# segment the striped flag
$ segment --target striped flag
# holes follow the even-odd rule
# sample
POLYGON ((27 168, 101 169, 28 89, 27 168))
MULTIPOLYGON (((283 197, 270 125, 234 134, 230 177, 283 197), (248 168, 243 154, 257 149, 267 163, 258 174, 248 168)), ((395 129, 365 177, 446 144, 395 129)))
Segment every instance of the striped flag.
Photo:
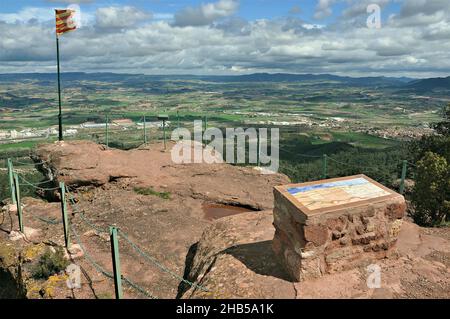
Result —
POLYGON ((62 10, 55 10, 56 16, 56 32, 57 36, 59 36, 67 32, 72 31, 76 29, 76 24, 74 20, 75 10, 69 9, 64 9, 62 10))

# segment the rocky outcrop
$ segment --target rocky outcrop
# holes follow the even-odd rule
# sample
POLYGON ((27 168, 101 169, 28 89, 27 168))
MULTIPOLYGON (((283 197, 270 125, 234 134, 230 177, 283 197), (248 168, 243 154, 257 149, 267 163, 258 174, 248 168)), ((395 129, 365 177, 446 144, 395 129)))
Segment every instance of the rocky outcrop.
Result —
MULTIPOLYGON (((165 271, 145 258, 122 238, 120 244, 122 274, 158 298, 174 298, 180 295, 180 284, 189 248, 197 242, 204 229, 213 222, 205 216, 204 204, 222 204, 245 207, 249 215, 258 215, 260 210, 273 208, 272 186, 289 182, 288 178, 282 174, 264 175, 259 170, 249 167, 239 167, 226 164, 176 164, 171 161, 170 144, 166 152, 161 144, 155 144, 129 151, 109 149, 89 141, 56 142, 56 143, 39 146, 35 151, 33 158, 39 169, 46 175, 46 179, 53 179, 55 187, 60 180, 67 184, 75 198, 76 206, 68 205, 70 224, 78 234, 71 232, 72 244, 80 242, 95 262, 106 270, 111 271, 111 250, 107 230, 110 225, 116 225, 145 252, 171 272, 165 271)), ((24 225, 37 231, 32 241, 37 244, 64 246, 64 240, 58 191, 53 202, 27 198, 23 198, 24 225)), ((114 296, 113 282, 102 273, 86 258, 75 256, 75 263, 82 267, 82 289, 68 290, 64 282, 52 277, 52 289, 43 296, 57 298, 98 298, 114 296)), ((27 238, 19 237, 12 243, 8 231, 18 232, 17 216, 5 220, 8 233, 0 232, 0 238, 18 247, 26 243, 27 238)), ((125 298, 143 298, 141 294, 125 285, 125 298)), ((41 298, 40 289, 32 288, 32 298, 41 298)))
POLYGON ((127 151, 115 149, 109 149, 89 141, 72 141, 70 142, 57 142, 40 146, 34 151, 33 158, 36 163, 44 163, 38 167, 44 173, 48 179, 65 182, 66 185, 76 188, 84 186, 97 187, 103 186, 111 182, 126 180, 129 186, 149 187, 174 193, 186 197, 213 202, 247 207, 257 210, 269 209, 273 207, 272 187, 289 182, 288 178, 281 174, 264 175, 257 169, 245 167, 237 167, 226 164, 176 164, 172 161, 170 149, 175 144, 169 144, 168 151, 163 151, 161 144, 153 145, 127 151))
MULTIPOLYGON (((30 198, 24 198, 22 203, 25 227, 23 234, 19 230, 15 206, 4 202, 0 206, 3 216, 9 216, 8 220, 4 218, 1 227, 2 231, 0 235, 0 298, 14 299, 27 298, 31 299, 50 298, 73 298, 73 293, 66 285, 67 275, 63 270, 46 278, 35 278, 33 269, 45 252, 55 253, 58 248, 64 250, 64 239, 61 232, 61 224, 57 221, 60 214, 60 206, 55 203, 47 203, 41 200, 30 198)), ((64 258, 71 262, 78 258, 79 249, 77 245, 73 245, 65 254, 64 258)))
POLYGON ((72 298, 71 290, 66 287, 67 276, 65 272, 56 273, 47 278, 39 279, 34 278, 33 272, 33 268, 47 249, 55 251, 55 246, 44 243, 31 242, 24 240, 11 242, 0 238, 0 299, 29 299, 52 298, 72 298))
POLYGON ((189 278, 204 289, 192 288, 183 293, 183 298, 330 298, 450 298, 450 241, 446 239, 450 233, 450 229, 424 229, 405 220, 400 233, 396 248, 398 258, 377 260, 376 264, 381 269, 381 286, 377 288, 369 288, 367 282, 371 273, 366 267, 370 262, 356 268, 324 275, 316 279, 310 279, 300 282, 293 282, 280 263, 280 259, 271 251, 274 229, 272 225, 273 219, 270 212, 264 212, 259 215, 239 215, 216 221, 203 233, 189 267, 189 278))
POLYGON ((26 291, 22 277, 22 263, 16 250, 12 244, 1 241, 0 242, 0 299, 18 299, 25 298, 26 294, 26 291))
POLYGON ((199 242, 195 247, 195 255, 187 267, 189 271, 188 279, 199 285, 201 287, 192 287, 184 293, 183 298, 295 298, 295 290, 281 264, 275 256, 271 247, 274 234, 272 211, 266 211, 255 214, 245 214, 232 216, 218 220, 210 227, 205 230, 199 242))
POLYGON ((138 170, 141 166, 136 166, 126 161, 133 156, 127 156, 128 152, 114 149, 108 149, 104 146, 90 141, 74 141, 72 142, 57 142, 53 144, 46 144, 39 147, 34 151, 32 157, 36 163, 42 163, 39 167, 40 169, 48 179, 62 181, 68 185, 72 185, 76 187, 89 185, 96 186, 100 186, 105 184, 111 180, 123 177, 134 177, 138 175, 138 170))

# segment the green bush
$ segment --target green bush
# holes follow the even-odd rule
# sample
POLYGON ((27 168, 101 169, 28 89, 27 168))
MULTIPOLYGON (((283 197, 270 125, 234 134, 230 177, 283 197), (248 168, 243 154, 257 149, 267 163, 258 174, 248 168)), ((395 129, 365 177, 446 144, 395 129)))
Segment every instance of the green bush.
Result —
POLYGON ((417 164, 415 185, 412 196, 412 202, 414 206, 414 212, 411 214, 417 224, 425 226, 434 226, 446 223, 450 218, 450 165, 444 157, 432 152, 427 152, 421 160, 417 164))
POLYGON ((64 252, 62 248, 58 247, 54 253, 48 248, 35 265, 33 266, 31 271, 33 278, 40 279, 46 279, 53 275, 58 273, 65 269, 70 263, 68 260, 64 258, 64 252))

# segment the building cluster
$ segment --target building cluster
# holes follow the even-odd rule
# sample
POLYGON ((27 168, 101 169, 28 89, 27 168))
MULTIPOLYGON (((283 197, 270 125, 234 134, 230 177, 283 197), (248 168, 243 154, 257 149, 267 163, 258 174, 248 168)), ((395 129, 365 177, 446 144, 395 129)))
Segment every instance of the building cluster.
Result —
POLYGON ((404 139, 409 140, 421 138, 420 137, 434 134, 434 130, 432 128, 422 127, 401 127, 399 128, 376 128, 361 130, 361 132, 387 139, 404 139))
MULTIPOLYGON (((22 139, 45 138, 49 138, 47 137, 58 135, 58 131, 56 127, 53 127, 45 129, 35 129, 31 128, 22 130, 0 130, 0 140, 9 140, 22 139)), ((72 136, 78 134, 78 130, 72 128, 64 130, 64 135, 68 136, 72 136)))
MULTIPOLYGON (((76 136, 80 131, 84 131, 92 129, 106 129, 107 125, 109 129, 113 130, 116 129, 121 129, 126 130, 132 128, 143 129, 145 123, 145 127, 149 129, 154 128, 163 128, 163 121, 141 122, 136 123, 129 119, 116 119, 108 123, 103 123, 87 122, 77 125, 69 125, 64 131, 64 136, 76 136)), ((58 135, 58 126, 53 126, 48 128, 42 129, 29 128, 21 130, 0 130, 0 141, 5 140, 3 141, 17 140, 41 138, 47 138, 58 135)), ((170 121, 165 121, 165 127, 170 127, 170 121)))

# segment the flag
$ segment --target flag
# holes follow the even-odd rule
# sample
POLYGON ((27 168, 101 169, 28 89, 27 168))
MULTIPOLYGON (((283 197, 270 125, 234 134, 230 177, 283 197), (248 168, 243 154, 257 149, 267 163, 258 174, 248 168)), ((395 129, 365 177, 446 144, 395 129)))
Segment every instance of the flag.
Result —
POLYGON ((62 111, 61 91, 60 74, 60 63, 59 36, 64 34, 67 32, 75 30, 77 27, 75 20, 75 15, 76 11, 72 9, 55 9, 56 21, 56 38, 57 60, 58 87, 59 115, 58 119, 59 125, 59 140, 62 141, 63 139, 62 111))
POLYGON ((64 9, 62 10, 55 10, 56 16, 56 32, 57 36, 59 36, 67 32, 72 31, 76 29, 76 24, 74 20, 75 10, 69 9, 64 9))

